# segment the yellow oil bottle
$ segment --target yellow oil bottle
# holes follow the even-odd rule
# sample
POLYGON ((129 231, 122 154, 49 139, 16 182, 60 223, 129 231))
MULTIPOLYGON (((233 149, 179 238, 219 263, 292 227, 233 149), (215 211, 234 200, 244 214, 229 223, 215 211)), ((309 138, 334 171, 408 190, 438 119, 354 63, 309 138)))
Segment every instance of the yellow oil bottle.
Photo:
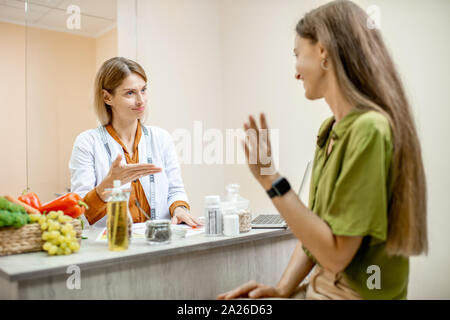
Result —
POLYGON ((107 203, 107 234, 109 251, 119 251, 128 250, 128 226, 128 194, 120 189, 120 180, 114 180, 114 186, 111 190, 111 195, 107 203))

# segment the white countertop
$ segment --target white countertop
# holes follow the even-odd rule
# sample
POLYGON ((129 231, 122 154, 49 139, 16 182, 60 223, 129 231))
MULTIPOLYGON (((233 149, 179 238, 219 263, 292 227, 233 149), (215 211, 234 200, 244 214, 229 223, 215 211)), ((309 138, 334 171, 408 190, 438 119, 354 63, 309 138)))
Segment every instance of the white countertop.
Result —
POLYGON ((49 256, 45 251, 20 254, 0 257, 0 276, 10 281, 15 281, 39 278, 61 274, 65 274, 68 266, 73 265, 78 265, 82 270, 114 265, 116 263, 123 260, 130 261, 155 258, 159 257, 205 250, 218 247, 234 245, 251 241, 283 236, 293 236, 290 230, 278 229, 253 229, 246 233, 242 233, 234 237, 220 236, 216 237, 206 236, 204 233, 195 235, 179 240, 173 240, 168 244, 149 245, 144 239, 132 239, 127 251, 115 252, 109 251, 107 242, 99 242, 95 241, 102 229, 95 229, 83 232, 89 237, 82 240, 80 251, 71 255, 55 256, 49 256))

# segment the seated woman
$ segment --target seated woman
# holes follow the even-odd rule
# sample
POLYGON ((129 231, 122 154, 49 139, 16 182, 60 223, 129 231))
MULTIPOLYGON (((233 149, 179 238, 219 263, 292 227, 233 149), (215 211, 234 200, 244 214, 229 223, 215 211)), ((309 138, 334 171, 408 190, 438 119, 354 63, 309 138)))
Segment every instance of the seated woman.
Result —
MULTIPOLYGON (((427 252, 426 203, 426 186, 420 146, 413 119, 402 85, 379 31, 368 27, 368 14, 351 1, 333 1, 306 14, 297 25, 294 51, 296 58, 296 79, 303 82, 306 97, 311 100, 324 98, 334 115, 325 120, 319 129, 310 188, 309 206, 305 205, 291 189, 287 180, 277 173, 266 174, 263 172, 274 165, 267 161, 248 164, 252 173, 272 199, 273 203, 299 241, 288 265, 278 284, 274 287, 252 281, 218 296, 219 299, 273 297, 285 298, 290 297, 313 299, 407 299, 409 273, 409 257, 427 252), (309 273, 310 280, 299 286, 309 273)), ((245 143, 246 158, 255 159, 254 153, 271 156, 270 140, 261 141, 251 139, 245 143)), ((243 126, 262 136, 268 128, 265 116, 261 114, 260 127, 253 117, 243 126)))
POLYGON ((192 226, 202 225, 197 219, 190 214, 190 208, 183 184, 179 165, 172 138, 166 130, 152 126, 146 126, 141 123, 147 108, 147 78, 144 70, 138 63, 121 57, 116 57, 104 62, 97 74, 95 84, 95 110, 101 124, 98 128, 85 131, 78 136, 74 144, 69 166, 71 174, 71 191, 83 197, 89 208, 84 214, 89 223, 101 227, 106 226, 106 201, 108 196, 104 189, 112 188, 114 180, 120 180, 122 185, 131 190, 129 201, 129 209, 134 223, 148 220, 139 208, 143 209, 151 219, 172 219, 172 223, 184 222, 192 226))

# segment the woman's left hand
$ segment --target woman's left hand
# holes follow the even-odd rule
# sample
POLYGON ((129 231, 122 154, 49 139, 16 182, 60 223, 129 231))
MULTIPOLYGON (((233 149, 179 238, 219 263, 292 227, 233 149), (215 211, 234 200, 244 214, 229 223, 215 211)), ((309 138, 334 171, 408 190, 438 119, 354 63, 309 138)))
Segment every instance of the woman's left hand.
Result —
POLYGON ((244 123, 244 129, 246 132, 246 139, 243 143, 247 160, 250 170, 254 176, 263 187, 263 188, 267 190, 271 188, 273 182, 281 176, 275 171, 275 164, 272 157, 272 149, 269 134, 269 130, 265 116, 262 112, 260 115, 260 124, 261 128, 259 128, 253 116, 249 116, 249 123, 244 123))
POLYGON ((280 290, 274 287, 268 286, 257 282, 253 280, 240 286, 235 289, 221 294, 216 297, 217 300, 226 300, 240 298, 240 297, 253 299, 275 297, 279 297, 288 298, 288 296, 282 294, 280 290))
POLYGON ((172 224, 179 224, 184 222, 190 226, 195 227, 204 225, 198 219, 191 215, 186 207, 180 206, 175 208, 172 219, 172 224))

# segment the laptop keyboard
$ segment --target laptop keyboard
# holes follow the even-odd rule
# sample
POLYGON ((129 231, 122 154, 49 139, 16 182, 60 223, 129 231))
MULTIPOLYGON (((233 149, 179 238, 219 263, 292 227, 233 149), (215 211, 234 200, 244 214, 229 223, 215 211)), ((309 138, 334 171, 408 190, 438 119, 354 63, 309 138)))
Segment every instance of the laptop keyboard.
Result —
POLYGON ((280 224, 284 223, 284 220, 281 216, 277 214, 272 214, 274 215, 260 215, 253 219, 252 224, 280 224))

